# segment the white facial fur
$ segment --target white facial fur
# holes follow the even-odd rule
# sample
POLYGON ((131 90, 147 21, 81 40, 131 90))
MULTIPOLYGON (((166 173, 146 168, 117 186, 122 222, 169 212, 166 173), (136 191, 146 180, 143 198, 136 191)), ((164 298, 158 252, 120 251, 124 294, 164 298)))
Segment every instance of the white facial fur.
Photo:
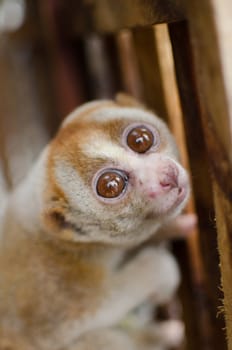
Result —
MULTIPOLYGON (((65 144, 69 140, 62 137, 61 148, 62 154, 59 153, 60 146, 56 152, 54 163, 54 174, 56 183, 65 195, 68 211, 63 208, 59 208, 62 217, 60 230, 66 233, 62 236, 72 240, 85 242, 94 241, 106 242, 116 244, 133 244, 138 243, 149 237, 164 221, 180 213, 186 203, 189 192, 189 186, 187 173, 177 161, 177 152, 174 140, 165 124, 152 113, 143 109, 118 106, 111 101, 102 101, 88 104, 73 112, 62 125, 63 131, 68 127, 74 135, 72 149, 65 144), (128 183, 123 194, 116 198, 104 198, 98 195, 96 189, 97 174, 105 169, 116 169, 124 172, 128 177, 128 183), (131 125, 144 125, 156 132, 159 139, 157 147, 153 147, 143 154, 136 153, 128 147, 124 133, 131 125), (67 149, 67 154, 64 153, 62 147, 67 149)), ((55 206, 48 201, 46 211, 55 206)), ((59 133, 57 138, 59 142, 59 133)))

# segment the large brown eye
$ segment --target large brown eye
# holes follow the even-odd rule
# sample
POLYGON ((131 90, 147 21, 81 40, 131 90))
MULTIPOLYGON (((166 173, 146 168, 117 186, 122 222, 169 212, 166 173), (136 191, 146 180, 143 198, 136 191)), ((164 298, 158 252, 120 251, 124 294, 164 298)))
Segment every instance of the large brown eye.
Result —
POLYGON ((109 169, 109 170, 105 172, 98 178, 97 185, 97 192, 101 197, 108 198, 114 198, 119 196, 124 190, 126 186, 128 181, 128 177, 125 173, 118 170, 113 169, 109 169))
POLYGON ((143 126, 137 126, 130 131, 127 136, 127 143, 130 148, 134 151, 138 153, 144 153, 150 149, 153 145, 154 141, 154 137, 153 134, 147 127, 143 126))

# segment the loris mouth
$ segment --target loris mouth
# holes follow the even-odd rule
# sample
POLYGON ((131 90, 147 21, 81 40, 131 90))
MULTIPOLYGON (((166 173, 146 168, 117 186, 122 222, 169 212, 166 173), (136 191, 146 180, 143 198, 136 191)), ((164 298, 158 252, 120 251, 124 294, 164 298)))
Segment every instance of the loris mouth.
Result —
POLYGON ((59 227, 61 229, 65 230, 69 229, 81 235, 86 235, 86 233, 81 227, 74 223, 73 223, 66 218, 63 214, 57 211, 55 211, 50 214, 51 217, 56 223, 59 227))
POLYGON ((184 203, 188 196, 188 189, 184 187, 180 187, 173 190, 174 192, 178 191, 175 197, 177 198, 170 199, 170 195, 165 199, 166 198, 161 199, 160 204, 160 205, 156 204, 156 208, 149 210, 148 214, 145 217, 145 219, 153 219, 157 218, 157 219, 163 216, 169 215, 183 203, 184 203))
POLYGON ((181 187, 179 188, 178 189, 178 196, 176 202, 175 201, 174 205, 177 206, 186 200, 188 193, 188 189, 185 187, 181 187))

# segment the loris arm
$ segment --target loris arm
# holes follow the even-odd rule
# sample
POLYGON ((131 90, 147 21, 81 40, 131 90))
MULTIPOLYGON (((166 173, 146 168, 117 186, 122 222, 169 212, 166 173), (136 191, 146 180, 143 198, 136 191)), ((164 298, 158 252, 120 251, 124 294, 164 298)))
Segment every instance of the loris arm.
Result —
MULTIPOLYGON (((20 290, 18 300, 10 289, 12 283, 4 284, 6 294, 1 300, 9 300, 9 309, 19 308, 20 322, 24 323, 24 314, 20 308, 23 300, 23 310, 33 308, 33 323, 37 328, 32 335, 42 349, 55 349, 69 344, 85 331, 113 325, 126 315, 126 313, 144 301, 151 295, 155 295, 157 303, 165 301, 171 296, 179 281, 179 273, 174 258, 164 249, 145 249, 126 264, 115 270, 109 270, 112 249, 125 249, 133 247, 146 240, 165 222, 179 214, 187 201, 189 190, 188 176, 177 160, 174 142, 165 124, 153 114, 142 109, 125 107, 113 101, 98 101, 82 107, 69 116, 54 139, 44 151, 27 178, 14 192, 9 199, 1 248, 1 257, 14 273, 17 286, 14 290, 15 295, 20 290), (97 269, 102 270, 101 279, 93 278, 97 269), (32 298, 21 298, 22 292, 26 291, 32 298), (7 260, 12 251, 16 259, 7 260), (43 333, 43 329, 49 329, 48 333, 43 333), (93 252, 89 246, 94 246, 93 252), (7 293, 8 286, 11 293, 7 293)), ((4 264, 0 265, 5 274, 4 264)), ((4 274, 0 273, 2 280, 4 274)))
POLYGON ((190 235, 191 235, 196 227, 197 223, 197 218, 196 214, 192 213, 188 213, 190 214, 182 214, 177 217, 176 218, 169 221, 162 226, 160 228, 151 239, 152 242, 156 243, 161 242, 165 240, 186 239, 190 235))
MULTIPOLYGON (((104 297, 99 305, 97 310, 87 310, 84 316, 80 319, 64 322, 60 327, 56 328, 54 333, 50 335, 50 341, 54 344, 62 344, 67 347, 68 342, 72 342, 79 338, 80 335, 86 332, 116 325, 127 313, 135 308, 149 298, 153 294, 153 299, 157 304, 167 302, 171 298, 179 284, 180 277, 178 268, 175 260, 169 252, 162 248, 156 249, 146 248, 118 271, 112 277, 109 281, 110 285, 104 289, 104 297), (68 339, 67 343, 64 342, 68 339)), ((43 339, 40 339, 39 344, 43 346, 43 339)))

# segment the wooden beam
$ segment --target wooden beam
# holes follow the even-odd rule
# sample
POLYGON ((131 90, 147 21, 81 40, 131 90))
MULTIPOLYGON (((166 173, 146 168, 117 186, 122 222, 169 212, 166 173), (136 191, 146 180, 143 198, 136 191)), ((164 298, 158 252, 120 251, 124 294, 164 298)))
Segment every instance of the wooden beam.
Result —
POLYGON ((43 45, 46 52, 48 64, 48 68, 51 80, 51 86, 58 119, 62 120, 67 115, 76 107, 84 102, 86 98, 86 71, 84 67, 83 46, 81 40, 75 40, 75 47, 71 41, 63 39, 61 24, 57 17, 59 12, 59 1, 55 0, 50 1, 42 0, 37 1, 38 11, 38 16, 40 20, 40 30, 43 35, 43 45))
POLYGON ((129 94, 133 96, 138 100, 143 100, 143 88, 140 75, 139 66, 133 39, 133 34, 131 30, 124 30, 119 32, 116 36, 116 42, 118 51, 119 67, 122 84, 122 90, 129 94))
MULTIPOLYGON (((196 203, 196 207, 199 218, 200 236, 201 249, 206 275, 207 302, 206 303, 210 318, 207 327, 208 338, 206 345, 202 348, 219 349, 226 349, 223 319, 217 317, 221 304, 222 294, 220 291, 220 284, 219 261, 217 245, 217 237, 215 227, 215 219, 213 203, 212 187, 209 168, 210 160, 216 158, 219 164, 221 160, 211 148, 211 153, 207 152, 209 144, 209 140, 207 132, 211 124, 205 123, 206 119, 203 109, 203 105, 214 104, 217 99, 215 96, 215 91, 211 86, 200 83, 202 76, 207 76, 212 75, 208 70, 210 66, 210 57, 204 61, 204 65, 194 62, 193 58, 193 54, 188 27, 186 22, 176 24, 170 24, 170 32, 173 48, 177 77, 181 99, 182 107, 184 114, 184 122, 186 133, 186 137, 191 166, 193 187, 196 203), (209 99, 203 98, 202 92, 207 91, 209 99)), ((198 37, 194 39, 200 41, 203 36, 198 32, 198 37)), ((218 140, 216 136, 213 141, 213 145, 218 145, 218 140)), ((220 69, 215 69, 214 75, 220 75, 220 69)), ((198 54, 203 53, 198 46, 198 54)), ((197 25, 196 16, 193 16, 197 25)), ((218 110, 219 106, 215 107, 215 111, 218 110)), ((206 26, 204 29, 210 33, 206 26)), ((215 56, 217 51, 215 46, 215 56)), ((225 113, 223 118, 227 118, 225 113)))
POLYGON ((232 350, 232 290, 231 286, 232 276, 232 188, 231 184, 232 172, 232 74, 231 70, 232 48, 232 44, 231 40, 232 34, 231 18, 232 14, 232 5, 230 0, 223 0, 219 2, 215 0, 202 0, 200 8, 194 1, 183 1, 189 21, 190 33, 195 60, 195 67, 198 89, 202 107, 202 119, 204 127, 204 133, 207 145, 209 159, 212 173, 218 236, 218 243, 220 258, 221 278, 224 294, 223 306, 225 313, 226 326, 228 345, 228 349, 232 350))
MULTIPOLYGON (((204 272, 199 242, 199 230, 195 230, 185 241, 178 240, 173 243, 173 251, 177 256, 181 270, 182 278, 180 289, 180 294, 186 333, 186 349, 191 350, 207 348, 207 340, 208 336, 205 325, 209 322, 209 317, 206 305, 204 276, 204 272)), ((177 86, 175 72, 173 57, 170 39, 168 33, 168 29, 166 24, 154 25, 155 40, 162 84, 162 89, 164 92, 164 98, 167 110, 168 122, 177 142, 180 152, 181 160, 185 167, 189 170, 189 161, 186 148, 186 142, 183 123, 183 118, 177 86)), ((191 212, 195 211, 193 197, 187 206, 187 212, 191 212)))
POLYGON ((61 14, 62 19, 67 19, 66 28, 72 35, 81 34, 91 31, 103 33, 115 32, 127 28, 150 25, 158 23, 169 23, 183 19, 184 15, 180 4, 180 0, 108 0, 99 0, 79 1, 71 0, 68 2, 63 2, 63 8, 61 14))
POLYGON ((163 86, 161 74, 157 49, 153 27, 145 27, 143 28, 137 28, 133 31, 135 52, 137 56, 141 79, 144 89, 144 99, 148 107, 153 109, 159 116, 166 120, 167 120, 167 111, 164 96, 163 86))

